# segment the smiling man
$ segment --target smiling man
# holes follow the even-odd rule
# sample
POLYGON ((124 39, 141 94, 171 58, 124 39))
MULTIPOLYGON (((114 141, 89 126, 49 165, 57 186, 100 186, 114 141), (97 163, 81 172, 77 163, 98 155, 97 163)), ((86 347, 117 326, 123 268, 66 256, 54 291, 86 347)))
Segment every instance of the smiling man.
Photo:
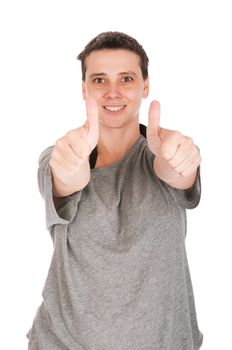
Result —
POLYGON ((134 39, 126 34, 115 32, 107 32, 99 35, 88 44, 78 57, 82 65, 82 91, 86 106, 86 121, 83 126, 69 132, 41 154, 38 173, 39 188, 45 201, 47 227, 51 234, 54 244, 54 252, 43 292, 43 302, 39 308, 28 336, 30 350, 181 350, 197 350, 202 346, 203 336, 198 327, 193 292, 185 247, 186 225, 186 210, 197 206, 200 199, 199 151, 192 139, 176 131, 165 129, 160 126, 160 106, 158 101, 153 101, 148 112, 148 128, 139 123, 139 112, 142 99, 147 97, 149 92, 148 58, 142 46, 134 39))

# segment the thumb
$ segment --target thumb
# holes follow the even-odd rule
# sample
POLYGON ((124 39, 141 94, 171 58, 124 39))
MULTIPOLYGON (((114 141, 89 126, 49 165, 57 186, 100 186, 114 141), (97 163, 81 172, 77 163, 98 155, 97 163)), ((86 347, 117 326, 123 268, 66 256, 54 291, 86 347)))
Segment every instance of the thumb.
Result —
POLYGON ((95 99, 89 96, 86 100, 86 110, 87 118, 85 123, 84 126, 87 132, 87 136, 88 140, 92 150, 94 148, 98 141, 99 133, 99 112, 97 103, 95 99))
POLYGON ((86 98, 86 106, 87 122, 90 127, 92 126, 94 127, 98 126, 98 118, 99 114, 98 107, 97 103, 95 99, 91 97, 87 97, 89 98, 86 98))
POLYGON ((149 134, 155 135, 159 135, 159 133, 160 125, 159 127, 160 121, 160 103, 157 101, 152 101, 150 105, 149 112, 148 126, 149 130, 149 134))

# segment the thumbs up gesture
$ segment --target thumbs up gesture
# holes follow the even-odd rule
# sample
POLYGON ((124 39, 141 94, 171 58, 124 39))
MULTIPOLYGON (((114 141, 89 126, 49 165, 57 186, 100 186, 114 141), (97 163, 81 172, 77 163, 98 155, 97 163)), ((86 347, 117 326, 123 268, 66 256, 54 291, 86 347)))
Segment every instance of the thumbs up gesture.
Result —
POLYGON ((99 134, 99 115, 97 103, 93 98, 86 98, 86 121, 83 126, 70 131, 63 137, 57 140, 52 152, 50 162, 49 162, 52 170, 54 189, 54 194, 61 197, 68 195, 83 188, 88 182, 90 177, 89 156, 92 150, 94 149, 98 142, 99 134))
POLYGON ((180 182, 180 177, 188 179, 187 178, 191 177, 191 181, 189 183, 184 180, 182 181, 185 182, 184 187, 190 187, 195 178, 196 172, 201 160, 200 154, 198 149, 191 138, 183 135, 180 132, 166 129, 160 127, 160 105, 158 101, 152 101, 149 111, 149 117, 147 131, 147 137, 148 145, 151 151, 156 157, 154 167, 157 174, 164 182, 167 178, 171 184, 176 178, 178 182, 178 187, 181 187, 180 182))

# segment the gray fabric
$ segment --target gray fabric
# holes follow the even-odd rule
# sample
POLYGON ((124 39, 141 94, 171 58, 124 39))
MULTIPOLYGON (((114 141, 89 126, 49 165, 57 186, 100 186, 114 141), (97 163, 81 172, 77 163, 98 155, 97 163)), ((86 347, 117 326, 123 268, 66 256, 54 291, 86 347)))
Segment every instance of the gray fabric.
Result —
POLYGON ((141 135, 123 159, 108 167, 91 170, 91 180, 83 190, 63 199, 58 209, 54 207, 52 195, 51 172, 49 162, 52 146, 41 154, 38 178, 40 191, 45 200, 46 210, 46 222, 54 243, 54 252, 43 292, 43 304, 38 308, 29 336, 29 350, 197 350, 201 347, 203 336, 198 327, 194 299, 185 246, 186 226, 186 208, 193 208, 198 204, 200 197, 200 174, 192 189, 187 191, 176 190, 161 181, 154 175, 153 166, 154 155, 150 152, 145 138, 141 135))

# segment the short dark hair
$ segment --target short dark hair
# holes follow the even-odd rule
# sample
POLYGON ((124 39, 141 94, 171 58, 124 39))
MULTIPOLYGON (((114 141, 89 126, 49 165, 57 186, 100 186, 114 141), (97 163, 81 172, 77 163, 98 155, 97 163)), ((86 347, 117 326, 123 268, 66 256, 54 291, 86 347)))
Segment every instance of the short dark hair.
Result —
POLYGON ((82 80, 85 81, 86 69, 86 59, 91 52, 106 49, 125 49, 131 51, 135 53, 139 56, 140 60, 140 65, 144 81, 148 76, 148 66, 149 60, 147 55, 145 51, 141 45, 135 39, 128 35, 124 33, 114 31, 109 31, 101 33, 94 38, 86 45, 84 49, 77 57, 81 62, 82 76, 82 80))

